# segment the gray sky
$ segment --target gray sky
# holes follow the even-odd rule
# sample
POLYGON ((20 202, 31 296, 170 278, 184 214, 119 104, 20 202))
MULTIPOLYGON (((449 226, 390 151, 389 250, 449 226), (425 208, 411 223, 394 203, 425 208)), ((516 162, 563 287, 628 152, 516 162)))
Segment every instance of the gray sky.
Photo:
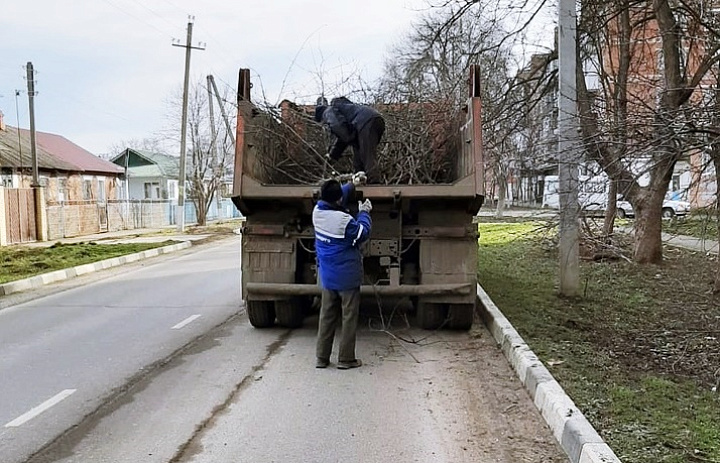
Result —
POLYGON ((207 0, 203 2, 184 0, 18 0, 4 2, 0 19, 0 104, 7 124, 17 126, 15 90, 24 90, 18 98, 20 127, 29 127, 26 74, 23 66, 31 60, 37 72, 36 126, 38 130, 62 135, 95 154, 107 152, 112 144, 125 139, 151 137, 155 131, 168 126, 166 99, 181 90, 184 67, 184 49, 171 46, 172 38, 185 42, 188 14, 195 15, 193 43, 206 42, 206 50, 192 52, 191 77, 197 80, 213 73, 221 91, 229 87, 235 92, 239 67, 250 67, 256 91, 261 83, 269 102, 278 102, 283 98, 313 102, 321 88, 320 77, 330 87, 344 76, 359 72, 371 82, 380 74, 384 57, 390 46, 407 32, 413 19, 427 10, 425 0, 207 0))

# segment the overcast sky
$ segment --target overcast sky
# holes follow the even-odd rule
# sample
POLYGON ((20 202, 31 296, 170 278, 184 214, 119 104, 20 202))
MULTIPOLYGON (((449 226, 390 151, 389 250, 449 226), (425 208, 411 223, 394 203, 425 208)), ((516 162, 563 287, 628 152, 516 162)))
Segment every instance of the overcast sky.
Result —
POLYGON ((15 90, 24 90, 17 99, 20 127, 29 127, 27 89, 24 66, 30 60, 37 71, 35 109, 37 130, 60 134, 96 154, 105 153, 120 140, 147 138, 168 124, 166 99, 181 91, 184 68, 184 49, 172 46, 173 38, 185 42, 188 14, 194 15, 193 44, 206 43, 206 50, 192 52, 191 76, 195 81, 213 73, 221 92, 228 88, 236 90, 238 68, 251 68, 256 92, 261 84, 270 103, 286 98, 308 102, 314 100, 320 90, 320 74, 327 85, 337 82, 345 75, 359 72, 371 83, 380 73, 384 58, 390 47, 407 33, 413 21, 428 10, 426 0, 207 0, 203 2, 184 0, 17 0, 3 2, 0 25, 0 109, 5 115, 6 124, 17 126, 15 90))
MULTIPOLYGON (((295 99, 316 94, 320 87, 318 73, 328 82, 336 81, 340 73, 347 74, 359 70, 370 79, 379 73, 385 52, 409 27, 412 20, 426 8, 423 0, 379 0, 345 1, 286 0, 258 1, 218 0, 201 2, 184 0, 34 0, 4 2, 0 19, 0 104, 7 124, 15 126, 17 121, 15 90, 27 90, 24 65, 31 60, 37 72, 36 126, 38 130, 60 134, 97 154, 107 151, 111 145, 123 139, 148 137, 164 126, 168 106, 163 102, 182 87, 185 49, 171 46, 173 38, 185 41, 188 14, 194 15, 193 43, 206 42, 206 50, 192 53, 191 76, 197 80, 213 73, 220 88, 236 87, 239 67, 251 68, 257 90, 260 78, 268 100, 274 102, 286 97, 295 99), (283 79, 287 84, 280 95, 283 79)), ((21 127, 29 127, 27 92, 18 97, 21 127)))

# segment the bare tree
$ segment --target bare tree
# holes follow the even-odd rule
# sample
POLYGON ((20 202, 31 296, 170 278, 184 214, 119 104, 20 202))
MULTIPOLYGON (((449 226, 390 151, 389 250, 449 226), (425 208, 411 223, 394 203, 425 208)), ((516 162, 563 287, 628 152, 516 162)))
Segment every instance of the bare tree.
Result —
MULTIPOLYGON (((205 225, 207 220, 207 214, 212 202, 216 198, 227 170, 231 166, 234 153, 231 138, 226 129, 226 125, 221 118, 220 111, 216 111, 214 124, 217 129, 213 140, 209 112, 208 91, 205 80, 197 80, 191 87, 189 91, 188 108, 188 132, 187 169, 188 196, 193 202, 195 206, 198 224, 205 225)), ((181 109, 181 92, 172 96, 168 102, 172 113, 178 116, 181 109)), ((224 102, 228 101, 227 94, 220 99, 224 102)), ((173 129, 170 133, 178 133, 177 129, 173 129)), ((181 118, 172 116, 173 121, 181 118)), ((228 115, 235 111, 226 111, 228 115)))
POLYGON ((385 100, 404 102, 449 101, 460 107, 465 97, 467 71, 471 63, 480 65, 481 94, 483 98, 483 141, 486 167, 492 174, 498 197, 497 214, 502 215, 508 191, 507 185, 517 166, 523 149, 519 138, 528 119, 528 99, 520 99, 517 90, 528 82, 512 76, 513 60, 510 45, 507 39, 513 34, 504 30, 504 26, 497 16, 496 5, 481 5, 478 1, 459 5, 447 1, 421 19, 403 43, 395 47, 386 63, 386 73, 381 82, 379 92, 385 100))
POLYGON ((595 41, 604 89, 604 111, 594 111, 592 104, 593 96, 586 86, 585 75, 578 73, 578 102, 583 140, 590 158, 596 160, 612 180, 619 182, 620 189, 632 204, 636 214, 634 258, 637 263, 657 263, 662 261, 662 204, 676 164, 680 158, 695 147, 691 141, 692 128, 687 119, 688 109, 702 101, 692 96, 706 79, 708 72, 720 57, 717 46, 706 41, 716 33, 703 23, 698 2, 671 2, 667 0, 649 1, 584 2, 582 29, 588 37, 601 36, 606 42, 595 41), (641 185, 637 166, 641 166, 645 181, 641 185), (628 79, 634 79, 634 85, 630 87, 628 79), (656 50, 653 46, 657 41, 660 45, 656 50))
POLYGON ((166 152, 167 148, 166 144, 166 140, 161 134, 144 138, 137 138, 122 140, 112 143, 109 148, 107 153, 100 155, 101 158, 106 159, 110 159, 121 153, 128 148, 156 153, 161 153, 166 152))

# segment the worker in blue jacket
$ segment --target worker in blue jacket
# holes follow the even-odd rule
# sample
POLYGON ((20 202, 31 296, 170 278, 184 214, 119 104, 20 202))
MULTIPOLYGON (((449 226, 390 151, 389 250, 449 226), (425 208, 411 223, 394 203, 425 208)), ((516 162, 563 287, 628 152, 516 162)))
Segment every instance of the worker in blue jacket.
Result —
POLYGON ((369 199, 359 203, 357 217, 353 217, 347 208, 347 204, 354 187, 352 183, 342 185, 336 180, 332 179, 327 181, 321 186, 320 199, 314 209, 312 218, 315 234, 315 244, 321 290, 321 304, 316 351, 316 368, 325 368, 329 365, 336 327, 340 321, 341 331, 337 369, 347 369, 359 367, 363 363, 355 356, 356 332, 358 322, 360 299, 360 289, 363 279, 363 258, 359 245, 369 238, 371 230, 371 220, 370 213, 372 205, 369 199))
POLYGON ((354 173, 362 172, 366 174, 369 183, 379 183, 381 179, 376 167, 377 148, 385 131, 385 121, 377 111, 369 106, 356 104, 344 97, 334 98, 328 106, 325 99, 321 96, 318 100, 315 112, 315 121, 325 124, 336 138, 330 148, 326 156, 330 162, 337 161, 348 146, 352 146, 354 155, 353 160, 354 173))

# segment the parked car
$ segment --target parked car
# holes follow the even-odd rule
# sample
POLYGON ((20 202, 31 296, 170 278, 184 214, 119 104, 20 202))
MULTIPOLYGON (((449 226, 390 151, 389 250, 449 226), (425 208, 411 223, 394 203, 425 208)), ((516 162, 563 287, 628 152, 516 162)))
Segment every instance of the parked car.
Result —
MULTIPOLYGON (((662 218, 672 218, 678 216, 684 216, 688 214, 691 206, 689 202, 681 200, 665 199, 662 205, 662 218)), ((619 218, 634 217, 634 211, 631 204, 627 201, 623 200, 617 200, 617 215, 619 218)))

